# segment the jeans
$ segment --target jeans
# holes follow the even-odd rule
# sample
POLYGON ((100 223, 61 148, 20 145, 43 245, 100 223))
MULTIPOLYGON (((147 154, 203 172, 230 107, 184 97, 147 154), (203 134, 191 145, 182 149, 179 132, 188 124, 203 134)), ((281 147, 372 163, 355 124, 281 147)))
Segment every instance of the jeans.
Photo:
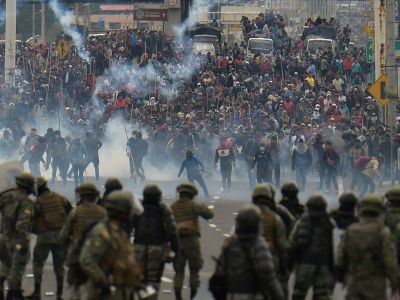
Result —
POLYGON ((221 164, 220 167, 220 169, 222 177, 222 185, 223 189, 225 192, 229 192, 231 189, 231 183, 232 165, 230 164, 221 164))
POLYGON ((335 167, 329 167, 327 168, 326 179, 326 188, 329 189, 330 189, 331 182, 336 190, 338 189, 337 178, 337 171, 335 167))
POLYGON ((196 180, 201 187, 206 197, 209 197, 209 194, 208 189, 203 178, 201 174, 196 174, 198 175, 188 175, 188 181, 192 183, 194 183, 196 180))

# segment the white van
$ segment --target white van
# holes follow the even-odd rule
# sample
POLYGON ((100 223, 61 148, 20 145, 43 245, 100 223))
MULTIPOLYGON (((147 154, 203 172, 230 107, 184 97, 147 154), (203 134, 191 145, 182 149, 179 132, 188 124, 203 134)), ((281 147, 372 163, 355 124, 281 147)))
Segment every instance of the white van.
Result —
POLYGON ((320 49, 327 50, 331 50, 333 53, 335 50, 335 45, 334 40, 330 39, 318 38, 309 38, 307 42, 307 50, 310 54, 313 59, 316 59, 317 55, 317 51, 320 49))
POLYGON ((258 53, 265 57, 269 57, 273 55, 273 40, 269 38, 249 38, 247 45, 246 55, 246 59, 248 60, 254 57, 255 54, 258 53))

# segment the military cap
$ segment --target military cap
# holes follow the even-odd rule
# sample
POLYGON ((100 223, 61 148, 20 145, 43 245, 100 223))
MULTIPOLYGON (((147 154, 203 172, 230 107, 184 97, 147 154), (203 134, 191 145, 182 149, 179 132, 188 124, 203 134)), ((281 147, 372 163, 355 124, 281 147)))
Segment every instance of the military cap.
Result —
POLYGON ((163 193, 162 192, 159 187, 155 184, 148 184, 150 185, 146 185, 143 191, 143 195, 144 197, 149 196, 159 196, 163 193))
POLYGON ((400 186, 397 186, 387 191, 385 195, 388 200, 388 201, 395 202, 400 202, 400 186))
POLYGON ((253 205, 247 205, 241 209, 240 210, 236 218, 236 226, 235 230, 236 234, 240 235, 249 234, 257 234, 260 230, 261 218, 261 213, 259 209, 255 206, 253 205))
POLYGON ((22 173, 17 175, 16 178, 16 182, 17 186, 25 187, 29 188, 33 186, 35 183, 35 178, 32 174, 25 172, 22 173))
POLYGON ((106 190, 122 190, 123 187, 121 182, 118 178, 112 177, 110 178, 108 178, 105 183, 105 186, 104 186, 106 190))
POLYGON ((86 182, 79 186, 78 191, 78 192, 80 196, 87 195, 99 195, 99 191, 94 183, 88 182, 86 182))
POLYGON ((292 182, 287 182, 282 185, 281 190, 282 195, 289 196, 293 195, 297 195, 299 191, 298 187, 296 183, 291 181, 292 182))
POLYGON ((274 198, 272 196, 272 192, 270 186, 267 184, 257 184, 253 190, 252 196, 253 198, 260 197, 265 197, 270 199, 274 198))
POLYGON ((128 215, 132 212, 133 208, 134 201, 134 197, 132 193, 127 191, 114 191, 106 198, 105 199, 104 205, 107 210, 117 211, 123 213, 127 213, 128 215))
POLYGON ((183 183, 179 185, 178 185, 176 189, 178 193, 182 193, 185 192, 191 194, 193 197, 197 195, 198 193, 198 191, 196 187, 191 183, 183 183))
POLYGON ((382 196, 375 194, 367 194, 362 198, 358 208, 359 212, 362 213, 368 211, 372 212, 381 213, 383 212, 385 208, 383 198, 382 196))
POLYGON ((347 193, 343 193, 339 198, 339 201, 340 205, 349 206, 354 206, 357 204, 358 200, 358 199, 355 193, 351 192, 347 193))
POLYGON ((326 200, 325 199, 322 195, 312 195, 308 200, 306 205, 309 211, 316 211, 321 212, 326 210, 327 204, 326 200))
POLYGON ((40 176, 36 178, 37 188, 39 189, 47 185, 47 181, 44 177, 40 176))

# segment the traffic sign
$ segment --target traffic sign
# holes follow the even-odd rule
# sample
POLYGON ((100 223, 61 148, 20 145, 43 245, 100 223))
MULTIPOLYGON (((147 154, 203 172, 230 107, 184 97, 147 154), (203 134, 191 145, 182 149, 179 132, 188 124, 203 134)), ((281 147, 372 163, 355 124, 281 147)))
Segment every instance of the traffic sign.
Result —
POLYGON ((371 87, 367 89, 368 93, 372 96, 383 106, 384 106, 388 105, 388 101, 386 93, 386 88, 388 85, 388 77, 385 73, 379 77, 379 78, 371 87))
POLYGON ((63 36, 58 43, 56 47, 56 50, 61 59, 64 59, 67 55, 69 51, 70 48, 68 43, 63 36))
POLYGON ((366 47, 366 62, 369 63, 373 63, 374 59, 374 44, 372 40, 370 38, 367 42, 366 47))
POLYGON ((375 26, 374 22, 370 22, 366 23, 363 27, 363 31, 367 33, 369 37, 372 37, 374 35, 375 31, 375 26))

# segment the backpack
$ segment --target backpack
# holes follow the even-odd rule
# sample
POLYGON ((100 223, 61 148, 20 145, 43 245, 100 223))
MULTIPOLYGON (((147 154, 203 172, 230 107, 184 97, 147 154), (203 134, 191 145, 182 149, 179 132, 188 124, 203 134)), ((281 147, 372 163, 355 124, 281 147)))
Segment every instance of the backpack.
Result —
POLYGON ((356 161, 354 166, 356 170, 360 171, 364 170, 367 165, 371 159, 372 158, 365 156, 359 157, 356 161))

